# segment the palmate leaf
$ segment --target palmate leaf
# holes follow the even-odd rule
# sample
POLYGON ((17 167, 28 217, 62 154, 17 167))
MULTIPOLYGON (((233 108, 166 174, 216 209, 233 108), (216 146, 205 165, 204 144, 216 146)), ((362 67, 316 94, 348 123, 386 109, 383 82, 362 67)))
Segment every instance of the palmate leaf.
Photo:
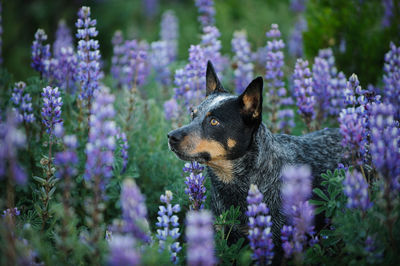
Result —
POLYGON ((317 188, 316 188, 312 190, 314 191, 313 192, 321 198, 325 200, 325 201, 329 201, 329 199, 324 193, 321 189, 317 188))

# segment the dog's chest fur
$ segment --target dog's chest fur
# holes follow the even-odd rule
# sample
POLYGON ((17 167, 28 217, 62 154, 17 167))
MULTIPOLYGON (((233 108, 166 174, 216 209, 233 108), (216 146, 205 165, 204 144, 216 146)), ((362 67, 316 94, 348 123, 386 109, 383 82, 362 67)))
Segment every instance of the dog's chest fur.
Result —
POLYGON ((230 208, 231 205, 240 207, 241 211, 240 221, 242 225, 234 229, 233 236, 233 240, 237 240, 240 237, 245 237, 247 229, 247 218, 245 214, 247 207, 246 199, 250 184, 256 184, 264 196, 264 200, 270 210, 273 224, 272 230, 274 237, 274 242, 279 244, 280 234, 280 229, 286 221, 282 208, 281 190, 282 184, 281 176, 283 168, 290 165, 307 164, 312 168, 313 180, 313 186, 316 187, 320 182, 320 174, 336 168, 342 157, 343 151, 340 144, 341 136, 338 129, 327 129, 311 133, 300 137, 287 135, 273 135, 262 123, 253 136, 251 144, 247 153, 242 157, 233 161, 233 180, 228 183, 223 183, 212 169, 208 167, 208 175, 210 176, 212 185, 211 190, 211 198, 212 208, 216 216, 219 215, 230 208))

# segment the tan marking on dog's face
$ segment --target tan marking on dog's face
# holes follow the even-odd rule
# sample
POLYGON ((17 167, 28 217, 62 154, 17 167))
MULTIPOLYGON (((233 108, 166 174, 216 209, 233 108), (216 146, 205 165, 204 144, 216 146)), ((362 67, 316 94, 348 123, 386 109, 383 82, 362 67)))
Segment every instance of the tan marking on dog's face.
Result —
POLYGON ((199 153, 206 152, 210 154, 210 156, 211 160, 219 158, 223 158, 226 154, 226 151, 224 147, 219 142, 214 140, 200 139, 197 145, 192 151, 191 153, 194 155, 199 153))
POLYGON ((234 139, 228 138, 227 144, 230 149, 231 149, 236 146, 236 142, 237 143, 234 139))
POLYGON ((243 96, 244 110, 247 112, 253 112, 252 116, 253 118, 257 118, 259 115, 259 110, 258 112, 257 107, 255 104, 257 101, 256 97, 251 96, 247 95, 245 95, 243 96))
POLYGON ((208 113, 204 116, 207 117, 211 115, 211 112, 206 112, 208 113))
POLYGON ((207 165, 212 168, 214 172, 221 181, 226 184, 231 182, 232 181, 234 177, 233 172, 233 165, 231 161, 222 159, 223 160, 212 160, 207 162, 206 165, 207 165))

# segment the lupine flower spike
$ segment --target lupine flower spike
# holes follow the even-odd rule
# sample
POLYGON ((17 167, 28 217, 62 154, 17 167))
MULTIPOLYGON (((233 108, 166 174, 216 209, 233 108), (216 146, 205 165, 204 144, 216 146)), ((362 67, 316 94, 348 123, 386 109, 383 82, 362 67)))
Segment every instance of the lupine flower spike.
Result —
POLYGON ((17 116, 18 122, 27 124, 35 121, 35 118, 33 114, 32 101, 32 99, 29 93, 24 93, 25 87, 26 89, 26 85, 24 82, 20 81, 20 82, 15 83, 11 99, 14 105, 14 110, 17 116))
POLYGON ((204 184, 205 178, 202 172, 205 168, 195 161, 190 163, 186 163, 183 169, 184 173, 190 174, 186 178, 185 184, 187 185, 185 192, 189 197, 191 203, 190 208, 192 210, 199 210, 204 208, 204 204, 206 197, 205 193, 206 189, 204 184))

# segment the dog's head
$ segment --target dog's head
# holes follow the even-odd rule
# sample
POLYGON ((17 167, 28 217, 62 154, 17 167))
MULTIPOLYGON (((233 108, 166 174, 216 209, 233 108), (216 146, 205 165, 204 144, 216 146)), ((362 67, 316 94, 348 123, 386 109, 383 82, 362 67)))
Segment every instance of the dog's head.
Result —
POLYGON ((169 144, 170 149, 182 160, 195 161, 206 164, 212 167, 220 168, 221 165, 231 165, 229 162, 242 156, 246 153, 251 142, 253 133, 259 126, 262 120, 262 95, 263 79, 259 77, 253 80, 242 94, 238 96, 231 95, 225 91, 220 82, 211 63, 208 61, 206 76, 206 98, 198 107, 194 108, 191 114, 192 121, 187 125, 173 131, 168 134, 169 144))

